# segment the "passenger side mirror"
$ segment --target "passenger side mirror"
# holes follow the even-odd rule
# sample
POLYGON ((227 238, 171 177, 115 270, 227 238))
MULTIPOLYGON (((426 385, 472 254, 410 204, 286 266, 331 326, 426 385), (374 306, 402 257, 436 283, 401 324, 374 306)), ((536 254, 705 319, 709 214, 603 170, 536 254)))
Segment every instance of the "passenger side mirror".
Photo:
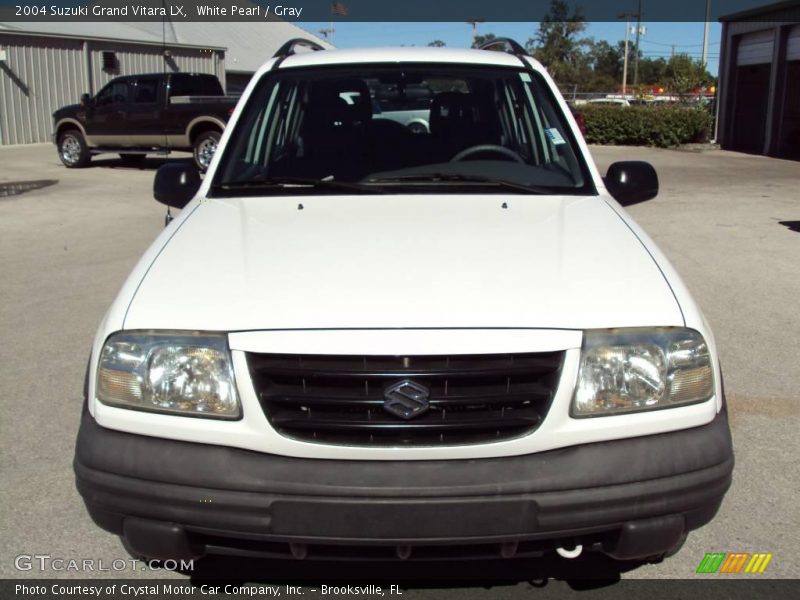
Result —
POLYGON ((88 107, 89 106, 94 102, 92 102, 92 98, 89 93, 85 93, 81 95, 80 100, 80 105, 84 107, 88 107))
POLYGON ((156 173, 153 188, 153 194, 155 199, 162 204, 179 209, 183 209, 195 195, 200 187, 201 181, 199 170, 194 164, 182 163, 167 163, 160 167, 156 173))
POLYGON ((604 182, 610 194, 623 206, 627 206, 645 201, 653 198, 658 194, 659 184, 656 171, 650 163, 642 161, 621 161, 613 163, 609 167, 604 182))

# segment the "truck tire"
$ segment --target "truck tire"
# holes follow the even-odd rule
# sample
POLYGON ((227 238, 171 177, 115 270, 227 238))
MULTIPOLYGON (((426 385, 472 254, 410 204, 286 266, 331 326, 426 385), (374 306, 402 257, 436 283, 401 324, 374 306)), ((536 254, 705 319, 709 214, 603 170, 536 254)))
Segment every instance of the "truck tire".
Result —
POLYGON ((83 135, 77 130, 66 130, 58 137, 58 154, 61 161, 67 168, 79 168, 86 167, 92 158, 83 135))
POLYGON ((220 132, 211 130, 202 133, 194 140, 193 153, 195 162, 201 172, 205 172, 208 168, 219 143, 221 136, 220 132))
POLYGON ((120 153, 119 156, 123 163, 131 165, 138 165, 144 162, 146 158, 146 154, 138 154, 120 153))

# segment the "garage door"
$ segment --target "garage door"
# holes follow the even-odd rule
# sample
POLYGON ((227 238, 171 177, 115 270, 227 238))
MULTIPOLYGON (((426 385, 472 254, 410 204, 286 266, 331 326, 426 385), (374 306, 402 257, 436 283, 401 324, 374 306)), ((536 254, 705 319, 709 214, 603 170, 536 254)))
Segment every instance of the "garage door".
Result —
POLYGON ((737 65, 741 66, 746 65, 752 65, 768 63, 772 61, 774 38, 773 30, 769 30, 749 34, 742 36, 739 42, 737 57, 737 65))
POLYGON ((794 26, 789 34, 787 42, 787 61, 800 60, 800 26, 794 26))

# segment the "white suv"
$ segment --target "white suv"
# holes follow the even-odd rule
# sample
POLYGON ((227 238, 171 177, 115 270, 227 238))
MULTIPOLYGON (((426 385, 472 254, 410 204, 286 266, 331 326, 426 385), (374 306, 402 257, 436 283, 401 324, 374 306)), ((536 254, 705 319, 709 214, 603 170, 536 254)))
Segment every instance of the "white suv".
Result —
POLYGON ((295 52, 298 42, 288 45, 253 77, 226 130, 204 180, 190 164, 166 164, 156 173, 156 199, 183 210, 145 253, 102 321, 93 345, 75 461, 77 485, 94 520, 140 555, 159 558, 198 557, 214 551, 326 559, 388 553, 401 559, 464 556, 532 556, 555 551, 567 557, 594 550, 619 559, 656 560, 679 548, 687 533, 713 518, 731 481, 733 457, 719 365, 712 332, 674 269, 621 206, 655 197, 659 185, 653 167, 643 162, 616 162, 602 178, 563 99, 544 68, 505 39, 507 52, 421 48, 295 52), (413 133, 398 123, 373 115, 367 81, 379 81, 401 97, 407 85, 432 89, 428 133, 413 133))

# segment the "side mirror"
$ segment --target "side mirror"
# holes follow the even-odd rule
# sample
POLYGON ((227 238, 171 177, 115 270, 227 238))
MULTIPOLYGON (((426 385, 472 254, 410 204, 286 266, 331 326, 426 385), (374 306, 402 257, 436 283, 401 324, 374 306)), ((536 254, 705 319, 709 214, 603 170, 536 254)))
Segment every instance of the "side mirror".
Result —
POLYGON ((169 163, 161 166, 156 173, 154 180, 153 191, 154 198, 159 202, 173 208, 182 209, 187 205, 197 192, 201 183, 200 172, 194 164, 178 163, 169 163))
POLYGON ((622 161, 611 164, 604 179, 605 184, 609 192, 621 205, 626 206, 642 202, 653 198, 658 194, 659 186, 658 178, 655 170, 650 163, 642 161, 622 161))
POLYGON ((84 107, 89 107, 92 103, 92 98, 89 93, 85 93, 81 95, 80 100, 80 105, 84 107))

